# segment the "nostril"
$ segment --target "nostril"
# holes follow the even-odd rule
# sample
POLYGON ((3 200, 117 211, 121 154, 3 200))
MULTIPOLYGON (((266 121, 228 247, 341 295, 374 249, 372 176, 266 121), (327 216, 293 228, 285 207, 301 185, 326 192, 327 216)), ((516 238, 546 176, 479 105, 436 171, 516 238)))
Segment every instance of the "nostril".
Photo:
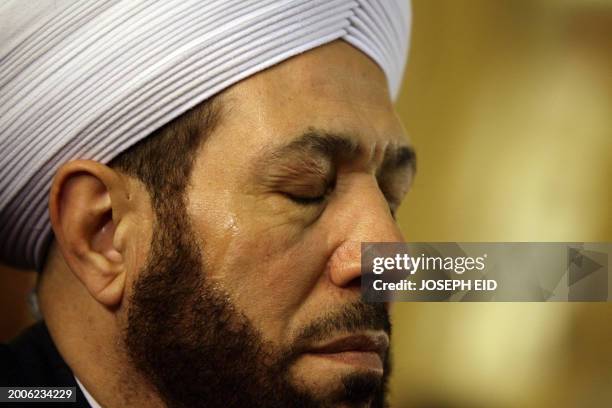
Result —
POLYGON ((361 275, 354 278, 350 281, 344 287, 347 289, 352 289, 361 290, 361 275))

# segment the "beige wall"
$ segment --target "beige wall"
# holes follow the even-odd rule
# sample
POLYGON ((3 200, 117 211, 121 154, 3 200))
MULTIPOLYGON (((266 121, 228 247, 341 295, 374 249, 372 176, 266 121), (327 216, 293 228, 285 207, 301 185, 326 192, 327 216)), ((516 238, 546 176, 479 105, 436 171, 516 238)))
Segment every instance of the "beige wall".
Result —
MULTIPOLYGON (((418 152, 419 168, 414 188, 400 212, 400 223, 409 241, 612 241, 612 1, 528 0, 498 1, 414 0, 413 42, 406 80, 397 107, 418 152)), ((584 305, 556 304, 412 304, 395 305, 395 374, 393 382, 393 406, 430 406, 433 399, 452 407, 546 407, 550 406, 597 407, 612 405, 610 389, 612 382, 612 310, 608 304, 584 305), (580 403, 560 406, 576 398, 580 403), (595 402, 584 399, 591 391, 595 402)))

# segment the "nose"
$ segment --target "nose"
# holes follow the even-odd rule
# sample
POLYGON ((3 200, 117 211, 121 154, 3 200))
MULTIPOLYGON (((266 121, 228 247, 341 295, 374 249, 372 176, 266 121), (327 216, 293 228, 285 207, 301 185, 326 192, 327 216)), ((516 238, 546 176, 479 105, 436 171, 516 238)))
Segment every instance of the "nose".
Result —
POLYGON ((337 234, 335 242, 339 242, 329 259, 327 269, 331 282, 338 287, 345 288, 360 286, 361 268, 361 242, 403 242, 404 240, 397 224, 391 215, 387 201, 376 184, 369 183, 367 190, 363 189, 357 196, 360 200, 354 200, 350 203, 345 204, 342 210, 343 216, 336 218, 335 229, 337 234))

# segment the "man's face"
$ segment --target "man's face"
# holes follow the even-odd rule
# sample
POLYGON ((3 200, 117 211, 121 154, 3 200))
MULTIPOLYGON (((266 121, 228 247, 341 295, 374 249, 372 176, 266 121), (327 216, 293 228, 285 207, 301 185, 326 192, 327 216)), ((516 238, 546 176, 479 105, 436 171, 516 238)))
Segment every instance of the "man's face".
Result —
POLYGON ((187 404, 209 398, 216 393, 226 401, 219 406, 238 406, 246 400, 235 395, 248 395, 252 406, 282 406, 291 400, 291 406, 358 406, 381 404, 388 367, 388 339, 390 328, 385 306, 361 304, 359 289, 359 243, 366 241, 397 241, 403 239, 391 215, 408 189, 412 176, 404 133, 392 107, 383 73, 374 62, 345 42, 336 42, 298 56, 239 83, 221 94, 222 116, 219 124, 197 154, 183 208, 159 223, 149 261, 135 283, 131 299, 127 343, 132 359, 143 369, 160 371, 153 380, 167 400, 187 404), (199 387, 205 395, 187 397, 199 387), (172 381, 183 384, 173 389, 172 381))

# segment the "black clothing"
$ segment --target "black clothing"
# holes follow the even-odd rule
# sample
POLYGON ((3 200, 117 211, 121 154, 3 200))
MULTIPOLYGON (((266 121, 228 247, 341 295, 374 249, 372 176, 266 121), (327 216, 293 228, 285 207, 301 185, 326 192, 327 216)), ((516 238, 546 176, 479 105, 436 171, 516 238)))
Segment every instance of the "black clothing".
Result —
POLYGON ((7 387, 75 387, 76 395, 76 402, 41 402, 19 403, 15 402, 5 403, 7 407, 52 407, 91 408, 77 383, 73 374, 58 352, 50 336, 45 323, 41 321, 29 328, 8 344, 0 344, 0 386, 7 387))

